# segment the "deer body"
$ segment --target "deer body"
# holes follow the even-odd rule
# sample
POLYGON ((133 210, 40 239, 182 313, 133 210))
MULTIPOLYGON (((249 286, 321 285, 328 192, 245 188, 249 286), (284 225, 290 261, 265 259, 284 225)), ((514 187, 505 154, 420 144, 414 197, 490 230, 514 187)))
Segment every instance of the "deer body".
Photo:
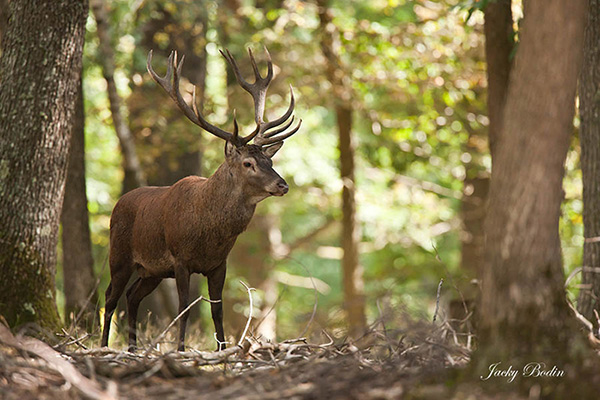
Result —
MULTIPOLYGON (((260 77, 251 52, 250 56, 256 79, 253 85, 244 82, 233 56, 223 54, 234 69, 238 82, 254 97, 257 127, 254 132, 243 138, 238 135, 238 127, 234 117, 234 132, 230 133, 213 126, 204 119, 193 103, 192 109, 183 100, 179 92, 179 75, 183 61, 177 63, 176 54, 169 57, 167 76, 161 79, 151 68, 151 52, 148 59, 148 69, 154 80, 167 91, 190 120, 204 129, 225 140, 225 161, 209 179, 193 176, 184 178, 169 187, 142 187, 125 194, 114 207, 110 227, 110 260, 111 281, 107 289, 102 346, 107 346, 112 315, 130 277, 136 270, 139 278, 127 289, 127 302, 130 350, 135 349, 137 314, 141 300, 153 291, 164 278, 175 278, 178 292, 180 313, 187 307, 189 300, 189 282, 191 273, 201 273, 207 277, 210 298, 217 301, 210 304, 218 342, 224 342, 222 294, 226 272, 226 259, 240 233, 246 229, 254 213, 257 203, 271 196, 282 196, 288 192, 288 184, 273 170, 271 157, 283 146, 283 140, 298 131, 300 124, 290 132, 277 136, 288 128, 292 121, 281 128, 267 132, 288 120, 294 108, 293 95, 287 112, 277 120, 269 122, 262 121, 266 91, 274 73, 269 56, 269 72, 266 78, 260 77), (255 144, 247 144, 253 138, 255 144)), ((183 350, 188 313, 180 318, 178 350, 183 350)))
POLYGON ((193 176, 182 179, 170 187, 150 187, 137 189, 123 196, 114 208, 111 227, 111 256, 117 259, 131 257, 140 277, 174 277, 173 265, 186 265, 190 273, 201 273, 205 275, 222 264, 232 247, 238 235, 244 231, 253 216, 256 204, 249 203, 240 190, 236 190, 227 179, 227 174, 217 173, 209 179, 193 176))

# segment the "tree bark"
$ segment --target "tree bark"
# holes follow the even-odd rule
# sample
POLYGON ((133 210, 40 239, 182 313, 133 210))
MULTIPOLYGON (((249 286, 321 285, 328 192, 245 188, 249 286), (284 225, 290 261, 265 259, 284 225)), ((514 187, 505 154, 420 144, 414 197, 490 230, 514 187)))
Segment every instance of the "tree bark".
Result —
POLYGON ((82 85, 80 80, 74 117, 64 198, 61 218, 62 230, 63 275, 65 302, 65 314, 67 322, 75 322, 81 327, 91 330, 97 320, 96 303, 97 297, 93 267, 92 249, 90 235, 85 178, 85 121, 82 85), (81 311, 81 319, 76 319, 81 311))
POLYGON ((3 38, 8 24, 8 0, 0 0, 0 54, 1 56, 3 38))
POLYGON ((565 159, 573 129, 574 101, 582 50, 584 21, 587 1, 538 0, 529 2, 519 46, 512 72, 501 127, 501 140, 496 149, 489 198, 489 210, 485 225, 486 239, 486 264, 482 276, 482 294, 479 330, 480 347, 475 358, 479 370, 487 372, 490 363, 506 360, 507 364, 541 360, 548 365, 567 359, 576 333, 566 300, 558 229, 565 159))
POLYGON ((65 182, 72 121, 81 69, 81 63, 87 13, 87 1, 68 1, 10 1, 10 19, 4 40, 4 52, 0 61, 0 132, 0 222, 0 310, 11 327, 33 321, 44 328, 55 329, 60 325, 55 299, 55 271, 57 236, 65 182))
POLYGON ((342 199, 342 234, 341 241, 344 252, 342 260, 342 265, 344 300, 349 326, 349 335, 356 336, 362 334, 366 326, 363 270, 359 258, 358 245, 360 238, 360 232, 356 217, 354 162, 354 141, 352 131, 352 117, 353 113, 351 89, 347 87, 345 74, 341 67, 341 61, 335 50, 338 46, 337 29, 333 23, 331 14, 326 0, 318 0, 321 35, 321 49, 327 61, 327 76, 332 85, 335 98, 335 108, 339 139, 338 147, 340 152, 340 173, 343 184, 342 199))
POLYGON ((511 52, 513 51, 514 41, 513 37, 514 33, 510 0, 498 0, 489 2, 485 10, 484 30, 485 38, 485 51, 487 64, 488 94, 487 102, 488 106, 489 130, 489 142, 490 150, 493 160, 497 144, 500 140, 502 117, 508 89, 511 66, 511 52))
POLYGON ((113 123, 122 150, 124 170, 124 175, 122 192, 123 194, 138 187, 146 185, 146 178, 139 161, 136 151, 134 139, 128 126, 122 111, 122 101, 117 89, 114 79, 115 64, 114 57, 114 52, 111 45, 110 30, 107 13, 103 0, 91 0, 91 5, 94 16, 96 20, 99 43, 98 52, 99 50, 98 59, 102 68, 103 75, 107 83, 107 91, 113 123))
POLYGON ((579 95, 581 159, 581 164, 583 179, 583 210, 584 232, 585 239, 583 253, 583 274, 582 281, 584 288, 579 292, 578 309, 589 321, 593 321, 597 332, 598 324, 592 310, 600 311, 600 164, 600 0, 590 0, 587 26, 585 31, 583 64, 579 84, 579 95))

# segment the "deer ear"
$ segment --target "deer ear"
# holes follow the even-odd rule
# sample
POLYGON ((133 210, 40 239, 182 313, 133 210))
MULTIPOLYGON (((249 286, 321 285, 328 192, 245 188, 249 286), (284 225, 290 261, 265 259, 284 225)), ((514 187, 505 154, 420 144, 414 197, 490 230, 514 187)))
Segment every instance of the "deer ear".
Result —
POLYGON ((284 142, 282 141, 280 141, 271 146, 264 148, 263 147, 263 152, 267 157, 272 158, 281 147, 283 146, 284 142))
POLYGON ((225 156, 228 158, 240 153, 236 145, 227 140, 225 146, 225 156))

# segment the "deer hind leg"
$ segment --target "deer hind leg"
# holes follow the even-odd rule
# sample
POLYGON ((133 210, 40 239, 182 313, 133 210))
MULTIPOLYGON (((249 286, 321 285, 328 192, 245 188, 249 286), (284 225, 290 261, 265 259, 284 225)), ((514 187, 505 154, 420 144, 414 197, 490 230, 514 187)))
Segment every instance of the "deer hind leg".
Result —
POLYGON ((137 334, 137 316, 140 302, 158 286, 162 279, 150 277, 151 278, 138 278, 130 287, 127 292, 127 307, 129 331, 129 351, 132 352, 136 350, 137 334))
MULTIPOLYGON (((179 314, 188 306, 189 300, 190 273, 185 267, 177 266, 175 268, 175 275, 176 283, 179 299, 179 314)), ((185 341, 185 334, 189 313, 189 309, 180 319, 179 332, 179 338, 178 351, 184 351, 185 347, 184 343, 185 341)))
POLYGON ((226 266, 224 265, 215 270, 207 276, 208 280, 208 285, 209 295, 211 300, 222 300, 217 303, 211 303, 211 312, 218 342, 217 351, 225 349, 225 344, 220 344, 225 342, 223 326, 223 313, 222 294, 226 273, 226 266))
POLYGON ((105 293, 105 303, 104 324, 101 345, 103 347, 108 346, 108 342, 110 329, 110 325, 113 314, 117 306, 118 301, 122 294, 133 272, 132 265, 127 263, 113 264, 111 262, 111 281, 105 293))

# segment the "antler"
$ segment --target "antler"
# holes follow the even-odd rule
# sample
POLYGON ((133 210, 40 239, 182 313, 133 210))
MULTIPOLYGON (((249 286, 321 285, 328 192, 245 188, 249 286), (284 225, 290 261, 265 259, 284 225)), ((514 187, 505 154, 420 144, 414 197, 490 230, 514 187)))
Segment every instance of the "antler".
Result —
POLYGON ((295 103, 292 86, 290 84, 290 91, 291 95, 290 104, 287 111, 278 119, 268 122, 264 122, 263 118, 266 98, 266 94, 269 85, 273 77, 273 66, 270 54, 265 47, 265 51, 267 55, 268 67, 267 76, 263 78, 259 71, 251 49, 249 47, 248 51, 255 78, 255 84, 248 83, 242 76, 237 63, 234 58, 227 49, 226 52, 220 51, 223 56, 232 67, 238 83, 253 97, 255 109, 255 116, 256 128, 253 133, 240 140, 245 144, 254 138, 254 143, 260 146, 263 146, 282 141, 297 132, 301 126, 302 120, 300 120, 296 127, 290 131, 280 136, 276 136, 290 127, 294 119, 293 116, 291 121, 283 127, 271 132, 267 131, 280 125, 287 121, 292 114, 294 109, 295 103))
POLYGON ((153 70, 151 65, 152 59, 152 50, 148 53, 147 64, 147 68, 154 81, 160 85, 170 96, 190 121, 218 137, 241 147, 251 139, 238 137, 238 127, 234 111, 234 129, 232 133, 223 130, 211 124, 203 117, 196 104, 196 88, 194 85, 192 104, 192 108, 187 104, 183 98, 179 90, 179 82, 182 68, 185 56, 181 57, 181 61, 177 62, 177 51, 171 52, 167 62, 167 71, 165 77, 161 77, 153 70))

